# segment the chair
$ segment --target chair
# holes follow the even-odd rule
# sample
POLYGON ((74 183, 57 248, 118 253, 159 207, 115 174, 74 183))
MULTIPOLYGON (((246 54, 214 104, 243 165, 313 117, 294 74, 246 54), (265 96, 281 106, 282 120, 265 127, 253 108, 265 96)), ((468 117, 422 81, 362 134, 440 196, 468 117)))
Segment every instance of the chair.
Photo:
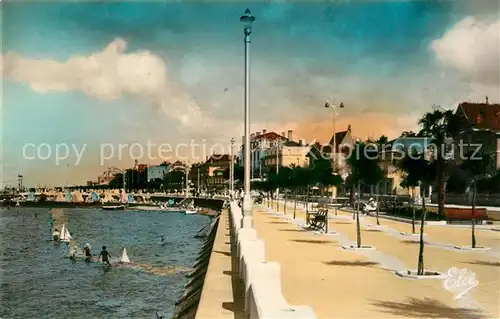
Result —
POLYGON ((312 229, 321 230, 325 230, 326 232, 326 228, 328 220, 328 208, 326 207, 318 207, 318 211, 316 212, 310 212, 306 214, 306 222, 309 226, 308 227, 312 229))

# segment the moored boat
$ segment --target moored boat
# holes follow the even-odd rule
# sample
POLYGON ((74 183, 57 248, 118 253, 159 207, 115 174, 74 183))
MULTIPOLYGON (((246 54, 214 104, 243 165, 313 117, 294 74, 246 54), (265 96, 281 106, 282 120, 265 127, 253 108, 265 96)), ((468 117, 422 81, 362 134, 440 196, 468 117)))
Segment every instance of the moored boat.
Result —
POLYGON ((185 212, 186 215, 197 214, 198 214, 198 211, 193 209, 186 209, 185 212))
POLYGON ((125 209, 125 205, 104 205, 100 207, 104 210, 123 210, 125 209))

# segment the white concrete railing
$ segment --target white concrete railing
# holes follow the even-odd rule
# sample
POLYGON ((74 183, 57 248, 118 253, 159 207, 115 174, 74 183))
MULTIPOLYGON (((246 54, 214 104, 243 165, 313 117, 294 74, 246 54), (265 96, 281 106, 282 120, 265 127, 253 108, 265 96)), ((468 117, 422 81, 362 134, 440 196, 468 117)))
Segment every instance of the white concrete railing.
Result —
POLYGON ((236 202, 232 201, 230 205, 230 214, 231 242, 233 246, 233 252, 237 254, 238 264, 238 272, 245 285, 245 313, 248 318, 253 319, 315 319, 317 318, 312 308, 308 306, 293 306, 288 303, 282 294, 281 281, 281 273, 280 264, 275 262, 267 262, 265 256, 265 245, 264 241, 258 238, 256 230, 252 228, 241 228, 241 224, 243 216, 241 209, 236 202))

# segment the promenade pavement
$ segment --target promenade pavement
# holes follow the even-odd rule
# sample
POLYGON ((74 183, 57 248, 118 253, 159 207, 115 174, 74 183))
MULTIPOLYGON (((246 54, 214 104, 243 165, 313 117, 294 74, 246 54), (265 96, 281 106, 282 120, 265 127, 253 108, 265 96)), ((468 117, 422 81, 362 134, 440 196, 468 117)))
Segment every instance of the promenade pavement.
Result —
MULTIPOLYGON (((355 252, 341 249, 340 244, 356 241, 356 226, 351 217, 352 213, 339 211, 337 218, 330 212, 329 230, 341 233, 337 235, 319 235, 304 230, 291 221, 269 214, 263 206, 256 206, 254 210, 254 223, 259 236, 265 241, 267 260, 281 263, 283 294, 291 304, 309 304, 320 318, 498 318, 500 299, 500 265, 497 254, 500 241, 498 232, 483 230, 477 232, 478 244, 494 248, 488 252, 472 252, 453 249, 453 245, 470 245, 470 229, 426 225, 427 240, 432 243, 425 247, 425 269, 446 272, 450 267, 465 268, 475 273, 479 284, 461 299, 455 300, 456 293, 444 289, 443 280, 433 279, 415 280, 402 278, 394 274, 396 269, 416 269, 418 253, 418 236, 395 236, 401 232, 411 232, 411 224, 380 219, 383 228, 367 227, 366 223, 376 225, 375 217, 363 217, 362 243, 376 247, 376 251, 355 252)), ((305 219, 304 207, 299 207, 296 212, 296 220, 305 219)), ((287 206, 287 215, 293 216, 293 207, 287 206)), ((285 208, 281 204, 279 209, 282 213, 285 208)))
POLYGON ((244 319, 244 285, 238 275, 237 271, 233 271, 236 267, 237 258, 234 258, 235 254, 231 254, 231 249, 229 231, 229 223, 228 212, 224 210, 221 215, 217 232, 213 247, 200 301, 195 319, 211 319, 215 318, 222 319, 244 319))

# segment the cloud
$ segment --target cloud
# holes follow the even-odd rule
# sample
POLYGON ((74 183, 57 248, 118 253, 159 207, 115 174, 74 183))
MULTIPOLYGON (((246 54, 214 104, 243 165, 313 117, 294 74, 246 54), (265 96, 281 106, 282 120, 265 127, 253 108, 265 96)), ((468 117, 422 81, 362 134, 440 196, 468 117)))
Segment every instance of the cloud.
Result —
POLYGON ((481 21, 473 17, 467 17, 460 21, 444 34, 442 38, 436 40, 431 43, 431 50, 435 53, 437 60, 445 66, 453 68, 457 71, 468 81, 479 84, 499 86, 500 60, 500 20, 491 22, 481 21))
POLYGON ((126 53, 127 42, 120 38, 116 38, 101 51, 85 56, 72 56, 69 60, 62 62, 53 60, 33 59, 27 58, 17 52, 9 52, 1 56, 0 67, 3 76, 11 79, 17 82, 29 85, 35 92, 44 93, 80 91, 101 101, 115 100, 124 97, 131 96, 145 103, 162 109, 166 115, 179 121, 184 129, 198 130, 214 124, 210 119, 206 117, 192 97, 184 90, 170 79, 166 63, 159 57, 147 50, 126 53))

